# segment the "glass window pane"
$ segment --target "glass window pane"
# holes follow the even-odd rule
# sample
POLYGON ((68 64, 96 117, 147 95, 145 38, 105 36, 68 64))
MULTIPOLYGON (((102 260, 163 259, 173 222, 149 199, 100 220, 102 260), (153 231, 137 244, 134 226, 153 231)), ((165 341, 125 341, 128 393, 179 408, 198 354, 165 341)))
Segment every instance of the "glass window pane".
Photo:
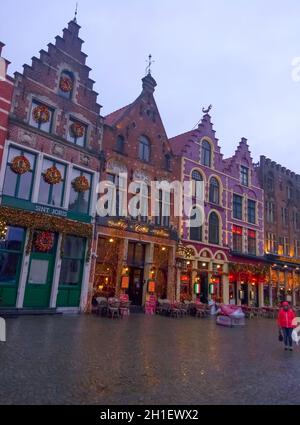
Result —
POLYGON ((65 240, 64 247, 64 257, 69 257, 82 259, 84 257, 85 245, 85 239, 76 237, 74 236, 67 236, 65 240))
POLYGON ((68 259, 63 259, 61 267, 60 281, 60 285, 77 285, 82 282, 81 281, 82 260, 68 259))
POLYGON ((21 258, 21 254, 13 254, 6 252, 1 252, 0 250, 0 285, 1 283, 10 284, 16 284, 17 279, 17 275, 19 267, 19 263, 21 258))
POLYGON ((20 176, 19 184, 18 197, 19 198, 27 200, 30 200, 33 176, 32 172, 28 172, 20 176))
POLYGON ((71 187, 69 203, 69 208, 71 211, 75 211, 80 213, 87 214, 89 211, 89 205, 91 190, 92 180, 92 176, 88 173, 80 172, 80 170, 78 170, 74 169, 72 173, 72 181, 77 177, 81 175, 86 177, 89 182, 90 186, 90 189, 85 192, 76 192, 73 187, 74 186, 71 187))
POLYGON ((7 231, 5 239, 0 239, 0 249, 3 250, 3 249, 8 250, 21 251, 25 233, 24 229, 16 227, 11 227, 10 225, 7 230, 7 231))
POLYGON ((11 170, 10 165, 7 165, 6 169, 4 182, 3 189, 3 194, 9 196, 15 196, 15 192, 16 188, 17 180, 18 175, 11 170))
POLYGON ((46 260, 32 259, 30 267, 29 277, 28 279, 28 283, 33 284, 46 284, 47 282, 48 271, 49 265, 49 260, 46 260))

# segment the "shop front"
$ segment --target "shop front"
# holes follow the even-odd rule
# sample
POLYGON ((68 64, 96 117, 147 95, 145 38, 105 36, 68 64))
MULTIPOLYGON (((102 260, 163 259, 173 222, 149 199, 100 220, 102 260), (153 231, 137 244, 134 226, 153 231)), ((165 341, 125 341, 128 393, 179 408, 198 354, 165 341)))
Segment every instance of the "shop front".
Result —
POLYGON ((77 308, 84 306, 83 291, 89 267, 89 256, 91 244, 92 228, 90 224, 77 222, 63 218, 1 206, 0 211, 0 308, 36 309, 77 308))
POLYGON ((236 259, 236 262, 230 262, 229 267, 229 292, 230 304, 249 306, 256 307, 260 307, 264 305, 265 283, 266 285, 267 279, 268 267, 262 262, 247 262, 239 259, 239 263, 236 259))
POLYGON ((95 249, 97 253, 93 268, 93 297, 101 296, 106 297, 119 296, 123 294, 127 294, 132 305, 143 306, 150 295, 154 295, 158 298, 174 299, 174 284, 176 237, 175 233, 167 229, 160 229, 146 224, 142 225, 132 220, 111 220, 104 220, 107 226, 98 226, 98 235, 95 249))
POLYGON ((297 258, 277 256, 278 255, 266 254, 266 260, 269 264, 269 270, 268 279, 265 291, 265 304, 272 306, 280 305, 281 302, 286 301, 290 302, 294 306, 300 306, 300 262, 297 258))
POLYGON ((226 253, 218 251, 214 252, 200 247, 200 251, 197 255, 197 248, 180 244, 177 250, 176 268, 177 270, 177 292, 176 296, 177 300, 184 301, 186 300, 191 301, 199 301, 206 304, 212 301, 218 303, 228 302, 229 292, 226 253))

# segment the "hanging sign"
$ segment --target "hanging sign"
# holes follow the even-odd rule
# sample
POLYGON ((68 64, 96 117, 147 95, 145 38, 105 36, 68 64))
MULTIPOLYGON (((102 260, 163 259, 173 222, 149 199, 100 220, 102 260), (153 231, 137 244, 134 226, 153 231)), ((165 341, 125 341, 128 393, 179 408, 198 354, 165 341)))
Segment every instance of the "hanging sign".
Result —
POLYGON ((155 293, 156 283, 154 280, 148 280, 148 293, 155 293))
POLYGON ((123 276, 122 277, 121 284, 121 288, 124 289, 128 289, 129 287, 129 276, 125 275, 123 276))

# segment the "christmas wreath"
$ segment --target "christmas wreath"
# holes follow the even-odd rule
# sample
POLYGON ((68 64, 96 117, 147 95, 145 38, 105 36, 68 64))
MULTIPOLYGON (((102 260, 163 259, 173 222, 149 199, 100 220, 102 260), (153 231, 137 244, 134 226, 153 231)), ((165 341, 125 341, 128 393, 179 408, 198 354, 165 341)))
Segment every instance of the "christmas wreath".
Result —
POLYGON ((78 122, 74 122, 70 127, 70 132, 73 137, 75 137, 80 138, 84 136, 85 129, 83 125, 78 122))
POLYGON ((46 252, 50 251, 53 247, 54 243, 54 237, 52 233, 47 231, 42 231, 44 232, 40 232, 36 237, 34 244, 35 248, 40 252, 46 252))
POLYGON ((33 119, 38 123, 45 123, 49 122, 50 118, 50 114, 49 109, 47 106, 43 105, 38 105, 40 106, 35 107, 33 111, 33 119))
POLYGON ((23 155, 15 157, 12 161, 11 166, 12 171, 20 175, 24 174, 30 170, 31 166, 29 160, 23 155))
POLYGON ((79 176, 73 180, 72 185, 75 191, 80 193, 85 192, 88 190, 89 190, 90 186, 88 179, 84 176, 79 176))
POLYGON ((68 93, 72 91, 73 87, 73 82, 71 78, 66 76, 62 76, 60 80, 60 88, 62 92, 68 93))
POLYGON ((62 181, 62 176, 59 170, 54 166, 53 166, 49 168, 48 168, 44 174, 44 181, 49 184, 53 185, 58 184, 62 181))

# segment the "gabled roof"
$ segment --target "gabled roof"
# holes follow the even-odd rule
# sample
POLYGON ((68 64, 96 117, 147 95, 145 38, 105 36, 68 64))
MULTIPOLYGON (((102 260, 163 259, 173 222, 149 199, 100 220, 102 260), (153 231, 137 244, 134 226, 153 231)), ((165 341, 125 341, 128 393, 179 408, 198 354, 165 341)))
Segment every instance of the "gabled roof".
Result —
POLYGON ((184 149, 185 149, 186 145, 190 139, 195 133, 196 130, 190 130, 190 131, 183 133, 170 139, 169 139, 172 150, 176 155, 180 155, 184 149))
POLYGON ((130 108, 133 105, 131 104, 128 105, 123 107, 111 113, 104 117, 104 124, 111 126, 113 126, 117 124, 122 118, 130 108))

